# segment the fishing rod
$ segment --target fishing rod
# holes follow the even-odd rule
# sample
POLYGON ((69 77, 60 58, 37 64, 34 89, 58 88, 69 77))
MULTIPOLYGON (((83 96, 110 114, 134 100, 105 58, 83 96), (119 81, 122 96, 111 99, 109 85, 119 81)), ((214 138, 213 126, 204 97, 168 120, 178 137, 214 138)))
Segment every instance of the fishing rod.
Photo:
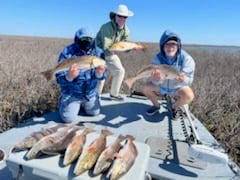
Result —
POLYGON ((183 105, 182 108, 183 112, 184 111, 189 122, 192 134, 191 135, 194 139, 193 143, 189 143, 188 153, 190 156, 190 157, 211 163, 221 164, 225 164, 228 163, 229 160, 227 155, 226 154, 214 149, 213 148, 203 144, 196 130, 196 128, 194 124, 193 125, 192 117, 191 117, 189 112, 188 105, 183 105))

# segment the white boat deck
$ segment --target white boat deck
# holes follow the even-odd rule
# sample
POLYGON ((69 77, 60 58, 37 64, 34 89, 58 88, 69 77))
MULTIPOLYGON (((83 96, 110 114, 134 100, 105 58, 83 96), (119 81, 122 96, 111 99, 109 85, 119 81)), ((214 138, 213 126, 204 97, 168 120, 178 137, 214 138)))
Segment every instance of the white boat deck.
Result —
MULTIPOLYGON (((152 116, 148 116, 144 113, 151 105, 149 100, 134 98, 125 96, 125 101, 121 102, 111 101, 108 94, 104 94, 101 99, 102 108, 101 115, 94 117, 84 116, 80 115, 78 121, 89 127, 94 128, 99 133, 101 129, 107 127, 114 133, 113 137, 116 137, 120 134, 126 135, 129 134, 134 136, 141 155, 139 162, 144 164, 137 167, 131 173, 137 175, 139 172, 139 167, 141 172, 145 170, 154 179, 219 179, 233 179, 238 178, 228 164, 214 164, 190 158, 188 155, 188 145, 186 142, 186 134, 190 133, 189 125, 187 119, 172 120, 166 104, 164 101, 159 114, 152 116)), ((0 134, 0 149, 4 150, 6 154, 5 160, 0 163, 0 179, 12 179, 16 177, 18 172, 13 171, 18 169, 20 164, 23 166, 30 166, 24 171, 31 171, 26 173, 33 173, 34 167, 31 168, 31 163, 34 164, 35 160, 25 162, 20 152, 18 157, 9 152, 14 144, 32 132, 37 131, 44 127, 47 127, 53 124, 60 122, 57 112, 53 112, 39 118, 33 118, 27 123, 0 134)), ((194 122, 201 140, 205 144, 219 151, 223 152, 223 150, 214 138, 199 121, 195 117, 194 122)), ((43 170, 39 173, 39 177, 53 179, 60 179, 55 176, 50 176, 43 170)), ((79 179, 100 179, 87 176, 79 179)), ((66 178, 64 173, 62 179, 66 178)), ((40 163, 43 161, 35 163, 36 164, 40 163)))

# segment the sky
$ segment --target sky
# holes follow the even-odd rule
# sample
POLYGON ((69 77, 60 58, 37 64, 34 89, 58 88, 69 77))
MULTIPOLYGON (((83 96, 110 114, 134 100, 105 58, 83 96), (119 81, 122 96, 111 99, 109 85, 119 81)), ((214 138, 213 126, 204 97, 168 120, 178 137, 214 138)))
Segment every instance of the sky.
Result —
POLYGON ((162 34, 165 30, 171 30, 180 36, 183 44, 217 45, 240 46, 240 15, 240 0, 149 0, 90 0, 86 1, 82 0, 2 0, 0 3, 0 35, 9 35, 32 36, 49 37, 72 38, 77 30, 82 27, 88 27, 96 34, 101 26, 109 20, 109 13, 117 9, 119 4, 126 4, 130 10, 134 12, 134 16, 128 18, 126 23, 130 30, 130 40, 138 42, 158 42, 162 34))

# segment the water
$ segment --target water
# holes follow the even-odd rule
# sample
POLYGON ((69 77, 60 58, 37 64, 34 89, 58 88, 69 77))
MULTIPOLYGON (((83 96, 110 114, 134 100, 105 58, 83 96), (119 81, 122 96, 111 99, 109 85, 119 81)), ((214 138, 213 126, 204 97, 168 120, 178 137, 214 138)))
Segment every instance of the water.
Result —
POLYGON ((183 49, 184 48, 192 50, 191 49, 197 50, 195 49, 201 50, 213 52, 214 51, 218 51, 230 53, 240 53, 240 47, 236 46, 219 46, 203 45, 183 45, 183 49))

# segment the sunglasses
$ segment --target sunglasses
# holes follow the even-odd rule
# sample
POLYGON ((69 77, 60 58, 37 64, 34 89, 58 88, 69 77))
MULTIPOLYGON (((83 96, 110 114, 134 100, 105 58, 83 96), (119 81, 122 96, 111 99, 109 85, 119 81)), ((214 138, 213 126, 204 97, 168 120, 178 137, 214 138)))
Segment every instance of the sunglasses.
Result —
POLYGON ((129 17, 125 16, 117 15, 117 17, 127 19, 129 17))
POLYGON ((93 38, 89 37, 83 37, 79 39, 82 41, 86 41, 91 42, 93 38))

